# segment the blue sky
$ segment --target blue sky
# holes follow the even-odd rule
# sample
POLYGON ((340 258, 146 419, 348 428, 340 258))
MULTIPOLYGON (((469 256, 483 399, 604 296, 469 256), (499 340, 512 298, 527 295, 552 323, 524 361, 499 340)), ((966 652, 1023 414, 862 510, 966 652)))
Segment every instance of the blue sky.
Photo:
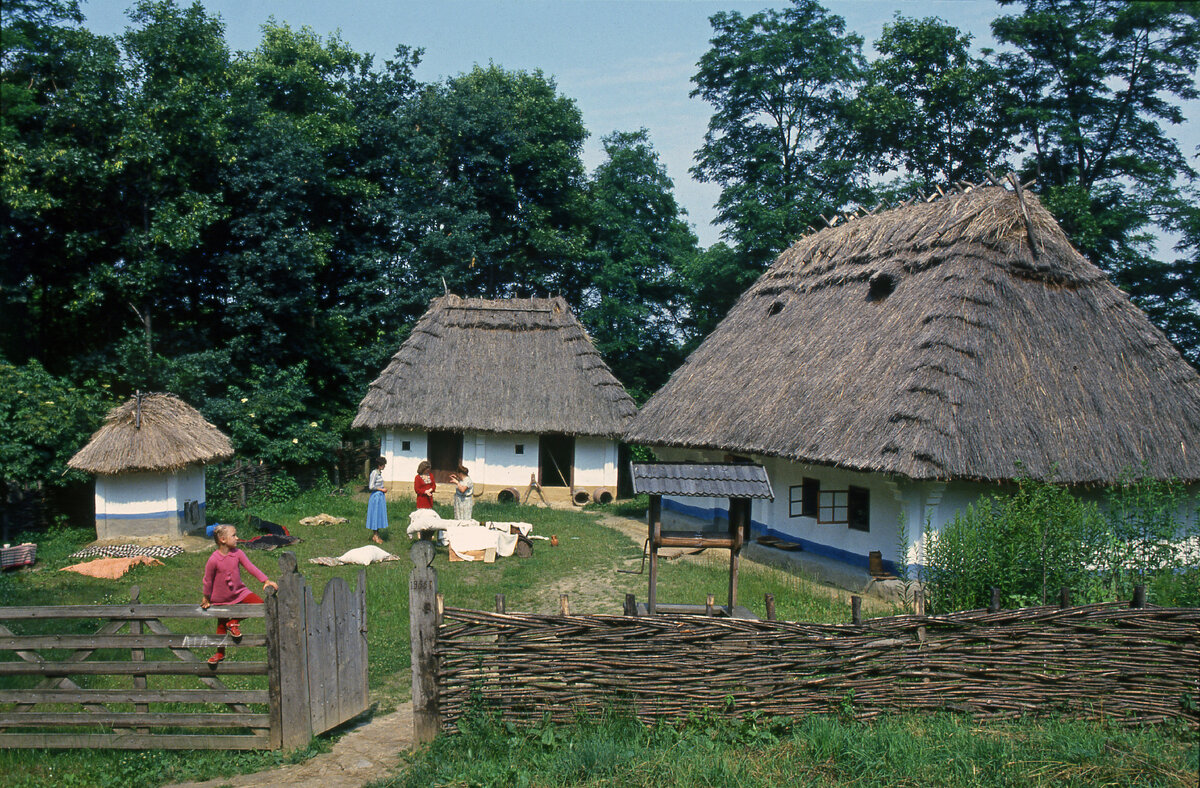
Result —
MULTIPOLYGON (((693 0, 391 0, 201 0, 206 9, 225 21, 227 41, 233 50, 252 50, 260 40, 260 26, 271 17, 297 28, 307 26, 322 35, 336 32, 357 51, 373 53, 379 63, 403 44, 426 50, 417 77, 429 83, 492 62, 507 69, 540 70, 555 79, 560 92, 576 101, 590 134, 583 159, 589 171, 602 161, 601 138, 615 130, 647 128, 703 246, 719 240, 719 228, 712 225, 717 187, 695 182, 688 173, 695 151, 700 147, 712 107, 689 95, 696 62, 708 47, 711 29, 707 19, 719 10, 736 10, 746 14, 788 3, 693 0)), ((896 12, 912 17, 936 16, 974 35, 976 47, 992 45, 988 24, 1000 8, 991 0, 824 0, 825 7, 846 19, 847 27, 863 37, 867 50, 896 12)), ((127 25, 131 0, 85 0, 83 7, 89 29, 102 34, 119 34, 127 25)), ((1197 141, 1192 139, 1184 150, 1194 154, 1197 141)))

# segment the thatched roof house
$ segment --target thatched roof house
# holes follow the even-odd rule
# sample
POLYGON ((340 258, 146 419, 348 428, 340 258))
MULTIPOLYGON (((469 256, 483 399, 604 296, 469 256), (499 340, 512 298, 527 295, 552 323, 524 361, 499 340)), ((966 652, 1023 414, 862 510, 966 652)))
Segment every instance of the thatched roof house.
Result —
POLYGON ((712 460, 731 452, 767 464, 776 487, 776 505, 755 509, 756 527, 864 566, 869 551, 895 554, 896 522, 902 514, 916 533, 926 521, 936 530, 966 504, 1022 474, 1084 485, 1116 481, 1127 469, 1194 482, 1200 479, 1200 378, 1138 308, 1073 246, 1032 192, 988 186, 850 220, 805 237, 786 250, 737 302, 725 319, 638 414, 625 440, 661 447, 660 458, 712 460))
POLYGON ((95 474, 116 474, 140 471, 173 471, 192 464, 217 462, 233 457, 234 451, 229 439, 192 407, 170 394, 152 394, 132 399, 110 411, 103 426, 94 434, 88 444, 69 460, 69 467, 95 474))
POLYGON ((97 534, 99 538, 180 534, 203 525, 206 505, 204 465, 233 457, 234 451, 229 439, 190 406, 169 394, 139 395, 109 412, 104 425, 68 463, 70 467, 97 474, 95 496, 97 534))
POLYGON ((1006 480, 1016 477, 1018 461, 1032 476, 1076 483, 1109 482, 1144 463, 1153 476, 1200 480, 1200 377, 1130 300, 1077 252, 1034 194, 990 187, 868 216, 807 236, 787 250, 738 301, 726 318, 642 410, 626 436, 631 442, 721 449, 922 479, 1006 480))
MULTIPOLYGON (((451 454, 457 452, 457 460, 475 462, 472 475, 478 482, 487 458, 470 447, 480 435, 564 436, 600 439, 613 445, 637 410, 632 400, 608 368, 563 298, 485 300, 446 295, 435 299, 379 377, 370 386, 353 423, 354 427, 387 430, 382 449, 394 478, 411 478, 407 462, 393 463, 405 450, 418 460, 428 455, 436 469, 453 470, 451 454), (458 447, 447 445, 444 452, 427 442, 425 435, 446 433, 458 447), (392 438, 408 443, 408 450, 389 446, 392 438)), ((537 452, 523 452, 524 443, 515 443, 529 460, 515 463, 523 469, 489 479, 487 484, 528 484, 529 469, 538 467, 537 452)), ((564 464, 575 464, 565 443, 557 448, 556 461, 563 468, 558 483, 572 484, 564 464)))

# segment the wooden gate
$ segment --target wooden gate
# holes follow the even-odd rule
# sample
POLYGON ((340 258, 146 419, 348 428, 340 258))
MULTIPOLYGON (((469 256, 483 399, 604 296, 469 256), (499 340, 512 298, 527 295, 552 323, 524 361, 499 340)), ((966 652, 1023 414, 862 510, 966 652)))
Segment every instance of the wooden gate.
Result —
POLYGON ((329 581, 319 606, 298 570, 293 553, 281 555, 279 593, 268 594, 267 604, 202 609, 197 605, 142 605, 135 586, 128 605, 31 606, 0 608, 0 622, 22 622, 20 635, 0 623, 0 747, 159 749, 253 749, 303 746, 313 737, 366 710, 367 666, 365 632, 365 571, 361 571, 354 591, 340 577, 329 581), (163 620, 214 619, 233 615, 245 619, 265 619, 265 634, 254 634, 252 622, 240 639, 173 631, 163 620), (231 658, 210 666, 203 657, 218 645, 228 648, 231 658), (69 620, 100 621, 98 628, 82 633, 90 624, 68 625, 69 620))
POLYGON ((271 746, 290 748, 306 745, 312 736, 330 729, 358 715, 367 708, 367 657, 365 591, 365 569, 360 569, 356 591, 352 591, 342 578, 334 578, 326 585, 321 603, 317 605, 312 591, 297 570, 295 555, 285 552, 280 560, 279 592, 267 599, 268 621, 275 622, 277 636, 268 642, 272 700, 271 746))

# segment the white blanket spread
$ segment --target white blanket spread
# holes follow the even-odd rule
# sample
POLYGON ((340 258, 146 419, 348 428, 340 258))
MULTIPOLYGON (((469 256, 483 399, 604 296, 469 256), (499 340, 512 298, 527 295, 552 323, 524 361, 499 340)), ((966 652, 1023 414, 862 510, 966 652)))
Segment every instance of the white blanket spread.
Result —
POLYGON ((495 548, 498 556, 506 557, 512 555, 518 541, 518 533, 512 533, 513 529, 527 537, 532 529, 532 524, 523 522, 481 522, 471 519, 465 520, 443 519, 432 509, 418 509, 411 514, 407 532, 411 539, 424 531, 441 531, 448 545, 461 556, 467 551, 495 548))

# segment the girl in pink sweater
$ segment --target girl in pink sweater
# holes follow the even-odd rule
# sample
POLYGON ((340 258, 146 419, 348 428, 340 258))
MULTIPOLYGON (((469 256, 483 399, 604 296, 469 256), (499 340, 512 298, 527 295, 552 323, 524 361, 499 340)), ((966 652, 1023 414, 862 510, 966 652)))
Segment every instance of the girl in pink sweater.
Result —
MULTIPOLYGON (((277 585, 255 566, 237 546, 236 528, 229 525, 219 525, 214 528, 213 535, 217 547, 206 563, 202 588, 202 609, 208 609, 212 604, 223 605, 243 603, 263 604, 263 599, 249 590, 242 581, 240 571, 242 566, 263 584, 264 594, 268 587, 277 589, 277 585)), ((235 638, 241 638, 240 619, 218 619, 216 634, 222 636, 227 633, 235 638)), ((222 645, 207 661, 214 666, 225 658, 225 649, 222 645)))

